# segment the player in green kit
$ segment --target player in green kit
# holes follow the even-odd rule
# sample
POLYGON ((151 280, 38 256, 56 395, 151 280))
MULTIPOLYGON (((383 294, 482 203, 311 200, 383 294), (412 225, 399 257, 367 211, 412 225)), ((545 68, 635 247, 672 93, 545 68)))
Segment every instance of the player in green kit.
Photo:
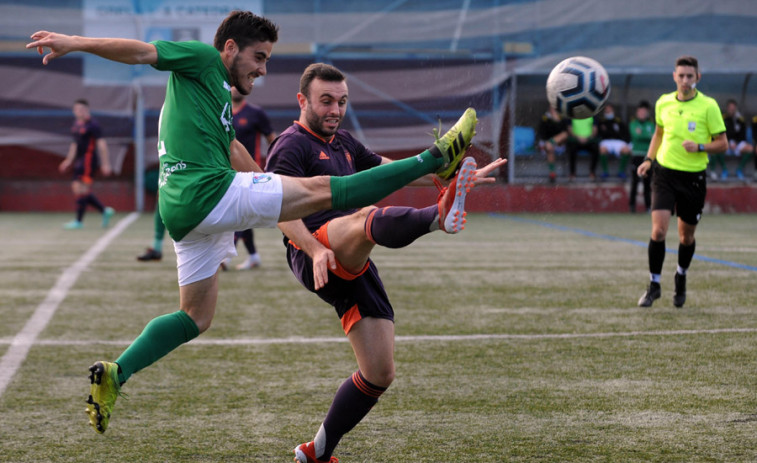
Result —
MULTIPOLYGON (((45 31, 35 32, 26 48, 36 48, 42 55, 45 47, 52 50, 42 58, 44 63, 74 51, 88 52, 110 60, 130 64, 150 64, 157 69, 171 72, 160 118, 158 151, 160 159, 159 200, 160 213, 176 249, 180 297, 179 310, 153 319, 115 362, 98 361, 90 367, 90 394, 87 407, 90 423, 99 434, 105 432, 122 384, 131 376, 208 329, 215 312, 218 292, 217 272, 223 259, 235 255, 233 231, 261 227, 275 227, 278 222, 299 219, 321 210, 354 208, 368 206, 421 176, 435 172, 444 179, 454 175, 475 132, 476 118, 474 109, 469 108, 455 125, 429 148, 416 156, 376 167, 350 176, 295 178, 263 172, 236 138, 232 124, 231 87, 245 95, 251 92, 254 79, 266 74, 266 65, 278 36, 278 27, 265 18, 243 11, 233 11, 219 26, 212 46, 198 42, 145 42, 128 39, 69 36, 45 31)), ((336 268, 336 261, 329 261, 330 268, 336 268)))
POLYGON ((697 59, 691 56, 683 56, 677 59, 673 77, 678 89, 674 93, 663 94, 658 100, 655 108, 656 126, 646 157, 636 171, 643 178, 653 167, 652 190, 652 229, 648 249, 650 280, 649 286, 638 302, 639 307, 650 307, 661 295, 660 278, 666 251, 665 239, 673 211, 678 215, 678 266, 675 278, 674 306, 681 308, 686 300, 686 274, 695 253, 695 231, 704 207, 706 192, 706 170, 708 162, 707 152, 724 152, 728 146, 724 122, 717 102, 695 89, 701 77, 697 59))

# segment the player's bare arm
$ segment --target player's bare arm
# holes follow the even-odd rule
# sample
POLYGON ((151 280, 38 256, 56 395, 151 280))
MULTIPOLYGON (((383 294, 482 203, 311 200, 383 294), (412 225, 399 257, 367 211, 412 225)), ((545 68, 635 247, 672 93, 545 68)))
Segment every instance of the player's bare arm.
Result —
POLYGON ((650 142, 645 161, 641 163, 637 169, 637 174, 641 177, 645 177, 651 168, 652 162, 655 158, 658 150, 663 138, 664 132, 664 128, 658 125, 655 129, 655 131, 650 142))
POLYGON ((36 48, 39 54, 43 56, 43 64, 48 64, 50 60, 60 57, 72 52, 87 52, 110 60, 128 64, 157 64, 157 51, 154 45, 139 40, 116 38, 92 38, 68 35, 45 31, 38 31, 31 35, 32 42, 26 44, 27 49, 36 48), (50 53, 44 54, 44 48, 50 49, 50 53))
POLYGON ((329 269, 336 270, 336 261, 334 252, 321 244, 311 233, 304 224, 301 219, 291 221, 278 223, 279 229, 291 240, 295 243, 310 257, 313 262, 314 286, 316 290, 320 289, 328 283, 328 273, 329 269))
POLYGON ((69 148, 66 158, 60 163, 59 168, 59 172, 64 173, 72 163, 76 153, 76 143, 70 143, 69 148))
POLYGON ((104 176, 110 176, 112 172, 112 167, 110 161, 108 146, 106 140, 103 138, 99 138, 97 141, 98 154, 100 159, 101 166, 101 170, 104 176))
POLYGON ((255 162, 243 144, 236 139, 234 139, 230 145, 230 161, 233 169, 239 172, 263 172, 259 165, 255 162))

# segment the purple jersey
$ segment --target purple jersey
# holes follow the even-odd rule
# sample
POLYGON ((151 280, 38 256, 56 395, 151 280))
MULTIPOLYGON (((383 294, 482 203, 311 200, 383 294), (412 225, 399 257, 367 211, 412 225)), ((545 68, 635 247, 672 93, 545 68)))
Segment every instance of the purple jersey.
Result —
MULTIPOLYGON (((276 139, 270 147, 266 170, 275 173, 295 177, 312 177, 322 175, 345 176, 377 166, 382 162, 381 156, 368 149, 347 131, 341 129, 327 141, 307 129, 297 121, 276 139)), ((356 210, 329 210, 316 213, 302 219, 306 226, 312 232, 328 221, 354 212, 356 210)))
MULTIPOLYGON (((296 177, 311 177, 320 175, 343 176, 374 167, 382 162, 381 156, 369 150, 345 130, 340 130, 326 141, 296 122, 276 139, 270 148, 266 170, 274 173, 296 177)), ((366 317, 372 317, 393 320, 394 313, 374 263, 369 258, 366 272, 353 278, 345 279, 333 273, 329 275, 329 282, 322 288, 316 291, 314 287, 313 262, 304 251, 289 243, 288 238, 283 237, 287 248, 287 261, 296 278, 309 290, 334 307, 346 332, 356 320, 366 317)), ((312 233, 329 220, 351 214, 354 210, 341 211, 331 210, 312 214, 302 220, 312 233)))
POLYGON ((90 119, 83 121, 75 121, 71 129, 71 131, 76 148, 76 154, 73 163, 74 178, 81 178, 85 181, 89 181, 92 178, 99 167, 100 163, 97 147, 97 140, 102 137, 101 129, 98 123, 90 119))
POLYGON ((262 166, 261 160, 260 143, 260 135, 267 136, 271 134, 273 130, 269 119, 261 107, 243 102, 242 106, 233 112, 233 118, 232 122, 236 133, 236 138, 248 151, 256 162, 262 166))

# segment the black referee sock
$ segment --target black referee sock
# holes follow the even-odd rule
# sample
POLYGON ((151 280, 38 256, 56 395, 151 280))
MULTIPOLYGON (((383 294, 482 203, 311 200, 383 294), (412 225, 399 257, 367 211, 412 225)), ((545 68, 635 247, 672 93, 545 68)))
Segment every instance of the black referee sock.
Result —
POLYGON ((696 246, 696 241, 692 241, 691 245, 685 245, 682 243, 679 244, 678 257, 678 265, 683 269, 688 269, 690 265, 694 255, 696 246))
POLYGON ((665 240, 657 241, 650 239, 648 247, 648 252, 649 268, 650 274, 657 275, 661 274, 665 257, 666 248, 665 244, 665 240))

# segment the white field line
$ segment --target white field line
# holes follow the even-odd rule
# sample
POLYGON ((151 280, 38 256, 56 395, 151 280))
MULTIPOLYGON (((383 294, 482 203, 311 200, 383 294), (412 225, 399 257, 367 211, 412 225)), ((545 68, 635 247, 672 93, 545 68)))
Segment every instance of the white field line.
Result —
POLYGON ((37 337, 45 328, 56 312, 60 304, 66 297, 70 289, 75 283, 80 275, 115 238, 133 222, 139 217, 138 213, 131 213, 119 222, 105 234, 73 264, 64 270, 53 287, 49 291, 44 301, 40 304, 22 329, 11 340, 4 342, 11 345, 0 360, 0 396, 1 396, 25 360, 32 345, 37 344, 37 337))
MULTIPOLYGON (((635 337, 650 336, 679 336, 751 333, 757 333, 757 328, 723 328, 721 329, 675 330, 641 331, 589 333, 537 334, 482 334, 460 335, 418 335, 396 336, 395 340, 400 343, 487 341, 508 340, 550 340, 573 339, 635 337)), ((343 343, 348 341, 345 337, 288 337, 280 338, 195 339, 189 343, 193 345, 214 346, 237 346, 254 345, 343 343)), ((127 346, 132 341, 124 340, 38 340, 35 344, 41 346, 71 346, 104 345, 127 346)), ((0 338, 0 344, 9 344, 9 339, 0 338)))

